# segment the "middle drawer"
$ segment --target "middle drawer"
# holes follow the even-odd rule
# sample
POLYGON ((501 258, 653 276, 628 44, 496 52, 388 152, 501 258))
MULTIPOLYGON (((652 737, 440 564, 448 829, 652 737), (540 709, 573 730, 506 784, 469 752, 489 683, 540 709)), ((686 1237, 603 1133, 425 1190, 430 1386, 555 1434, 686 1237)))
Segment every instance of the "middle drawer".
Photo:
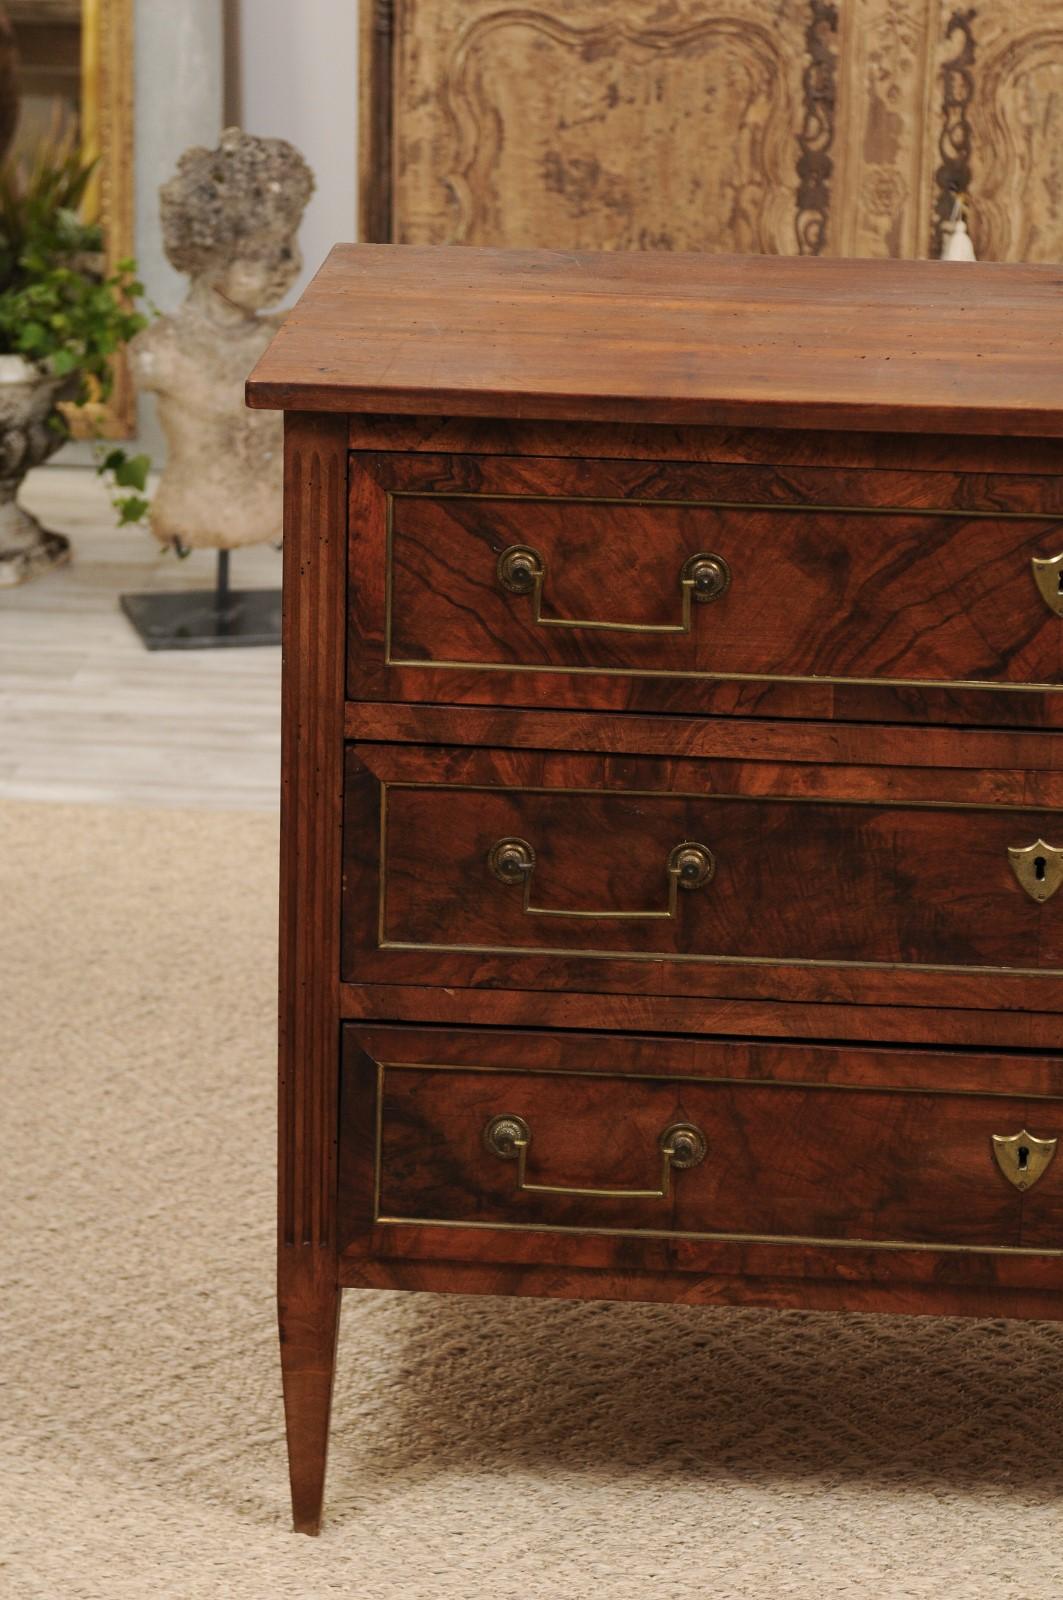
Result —
POLYGON ((342 973, 347 981, 846 1001, 1056 1010, 1063 1003, 1063 796, 1061 775, 596 756, 540 752, 359 745, 348 752, 342 973), (1049 803, 1033 809, 1020 798, 1039 791, 1049 803))

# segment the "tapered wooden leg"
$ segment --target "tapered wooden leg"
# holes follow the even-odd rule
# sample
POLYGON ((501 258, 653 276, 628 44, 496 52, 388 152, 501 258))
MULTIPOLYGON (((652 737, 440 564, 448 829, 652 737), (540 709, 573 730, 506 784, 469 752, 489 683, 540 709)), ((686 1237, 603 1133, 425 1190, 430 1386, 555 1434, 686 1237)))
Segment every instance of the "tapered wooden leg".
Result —
POLYGON ((280 948, 278 1193, 279 1207, 279 1308, 284 1395, 295 1530, 316 1535, 320 1526, 339 1310, 336 1243, 336 1166, 340 1028, 339 1007, 345 672, 348 432, 345 417, 289 413, 285 420, 280 948))
POLYGON ((320 1531, 340 1303, 335 1257, 329 1252, 305 1246, 281 1249, 278 1296, 282 1370, 294 1531, 315 1535, 320 1531))

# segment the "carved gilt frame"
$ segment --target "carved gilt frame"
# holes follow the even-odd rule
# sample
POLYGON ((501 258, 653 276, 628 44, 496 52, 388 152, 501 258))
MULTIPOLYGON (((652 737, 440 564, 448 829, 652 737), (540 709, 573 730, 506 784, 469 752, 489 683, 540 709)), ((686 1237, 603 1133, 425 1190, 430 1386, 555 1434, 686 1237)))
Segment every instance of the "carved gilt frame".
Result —
MULTIPOLYGON (((134 254, 134 0, 82 0, 81 51, 83 149, 86 156, 98 158, 97 172, 88 200, 103 230, 108 271, 134 254)), ((70 417, 76 436, 130 437, 135 431, 135 394, 127 362, 121 353, 115 360, 115 385, 107 404, 89 404, 70 417)))

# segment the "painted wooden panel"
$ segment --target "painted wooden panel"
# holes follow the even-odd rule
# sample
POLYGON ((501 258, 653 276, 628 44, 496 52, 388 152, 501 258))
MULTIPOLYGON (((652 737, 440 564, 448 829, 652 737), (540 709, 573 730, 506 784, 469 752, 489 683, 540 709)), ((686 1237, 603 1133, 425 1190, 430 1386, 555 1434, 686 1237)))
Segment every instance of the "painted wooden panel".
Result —
POLYGON ((497 0, 403 0, 398 11, 395 70, 397 239, 403 242, 722 250, 792 253, 799 187, 794 142, 801 127, 807 15, 804 6, 766 7, 761 0, 730 0, 725 10, 686 0, 663 9, 655 0, 581 0, 581 4, 500 5, 497 0))
POLYGON ((1018 0, 1014 3, 978 7, 963 26, 970 40, 970 64, 961 75, 969 83, 970 97, 966 114, 969 125, 972 210, 971 231, 978 253, 989 259, 1058 261, 1063 259, 1063 9, 1057 0, 1018 0))
POLYGON ((1056 0, 992 0, 975 8, 939 0, 739 0, 711 6, 689 0, 542 0, 515 8, 495 0, 363 0, 363 238, 404 242, 918 257, 937 254, 956 191, 969 194, 975 247, 985 259, 1058 260, 1063 254, 1063 18, 1056 0))

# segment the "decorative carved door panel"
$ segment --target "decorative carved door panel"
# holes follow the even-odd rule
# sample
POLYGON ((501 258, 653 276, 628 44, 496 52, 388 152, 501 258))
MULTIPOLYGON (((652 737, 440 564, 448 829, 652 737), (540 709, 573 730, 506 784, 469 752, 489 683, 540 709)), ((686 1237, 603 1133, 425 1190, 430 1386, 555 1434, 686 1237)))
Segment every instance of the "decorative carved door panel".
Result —
POLYGON ((971 94, 967 115, 970 130, 971 166, 970 186, 974 208, 972 232, 981 253, 989 259, 1063 261, 1063 3, 1059 0, 999 0, 971 11, 963 29, 969 41, 971 94))
POLYGON ((1058 0, 994 0, 965 10, 949 0, 536 0, 363 0, 362 237, 402 242, 629 249, 635 248, 906 257, 937 254, 956 190, 970 194, 972 233, 980 256, 999 259, 1063 259, 1063 4, 1058 0))

